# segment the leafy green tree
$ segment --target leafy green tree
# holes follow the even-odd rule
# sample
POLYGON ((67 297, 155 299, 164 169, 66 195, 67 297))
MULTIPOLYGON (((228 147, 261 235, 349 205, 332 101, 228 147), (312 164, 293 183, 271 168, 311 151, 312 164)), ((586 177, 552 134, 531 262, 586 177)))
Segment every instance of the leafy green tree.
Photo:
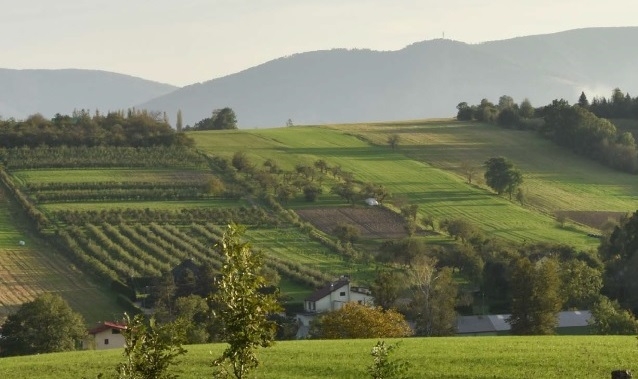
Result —
POLYGON ((246 153, 242 151, 239 151, 234 153, 231 161, 233 167, 238 171, 243 171, 247 170, 250 166, 250 161, 246 153))
POLYGON ((321 187, 317 185, 313 184, 309 184, 305 186, 304 185, 303 191, 305 200, 309 202, 313 202, 316 201, 319 196, 323 192, 321 187))
POLYGON ((638 334, 638 322, 633 314, 629 311, 621 308, 617 301, 613 301, 602 295, 591 309, 592 319, 590 322, 593 334, 612 335, 633 335, 638 334))
POLYGON ((229 107, 219 109, 215 109, 213 112, 212 120, 214 130, 237 129, 237 120, 235 112, 229 107))
POLYGON ((333 230, 334 235, 343 243, 348 243, 346 242, 352 243, 356 242, 360 237, 361 233, 360 229, 356 226, 352 224, 341 223, 336 226, 333 230))
POLYGON ((347 181, 347 182, 335 184, 331 189, 331 193, 335 194, 337 195, 351 204, 354 205, 356 201, 359 197, 359 194, 354 186, 353 182, 347 181))
POLYGON ((598 250, 605 264, 604 283, 604 291, 611 298, 618 301, 624 308, 630 309, 634 312, 638 312, 638 210, 631 215, 632 216, 621 219, 620 224, 614 228, 612 232, 602 240, 598 250))
POLYGON ((208 314, 210 310, 209 305, 203 297, 194 294, 184 297, 180 297, 175 300, 175 312, 177 324, 184 327, 184 343, 192 344, 207 343, 210 339, 207 329, 208 325, 208 314))
POLYGON ((420 256, 414 260, 407 272, 408 278, 412 292, 412 301, 409 306, 409 313, 416 322, 416 334, 420 336, 447 336, 456 334, 456 313, 455 309, 458 287, 453 278, 451 269, 445 268, 438 270, 436 266, 436 260, 425 256, 420 256))
POLYGON ((444 220, 440 223, 440 227, 446 231, 449 235, 455 239, 459 239, 463 242, 467 242, 475 236, 480 234, 479 229, 475 225, 468 221, 464 219, 455 219, 451 220, 444 220))
POLYGON ((370 288, 376 305, 381 307, 385 310, 387 310, 395 307, 395 302, 399 297, 403 281, 402 275, 397 271, 386 269, 377 270, 374 280, 370 288))
POLYGON ((402 379, 407 378, 405 375, 410 366, 409 362, 391 359, 390 355, 399 347, 399 343, 392 345, 387 345, 384 341, 380 341, 371 349, 371 355, 373 358, 373 363, 369 366, 367 368, 368 373, 372 379, 402 379))
POLYGON ((519 170, 515 168, 513 163, 504 157, 494 157, 487 160, 484 164, 486 168, 486 171, 484 175, 487 185, 500 195, 504 192, 508 192, 511 200, 512 193, 523 183, 523 177, 519 170))
POLYGON ((599 297, 603 284, 602 272, 595 268, 589 266, 586 262, 576 259, 572 259, 561 263, 561 293, 564 303, 564 308, 569 309, 573 308, 580 309, 590 309, 599 297))
POLYGON ((456 117, 458 121, 471 121, 473 117, 473 109, 466 103, 468 102, 461 102, 456 107, 458 111, 456 117))
POLYGON ((129 315, 125 313, 125 322, 128 327, 121 332, 125 339, 124 355, 126 360, 117 366, 118 379, 174 379, 178 376, 167 372, 170 366, 176 364, 176 359, 187 352, 181 346, 183 336, 177 331, 181 328, 173 324, 159 325, 153 317, 146 325, 143 315, 136 315, 131 319, 129 315))
POLYGON ((507 319, 511 326, 511 333, 517 335, 536 335, 553 334, 558 323, 558 313, 562 307, 562 299, 560 291, 561 281, 559 274, 559 263, 554 259, 544 259, 534 264, 528 258, 522 257, 515 262, 511 273, 510 285, 512 294, 511 305, 511 316, 507 319))
POLYGON ((397 134, 390 134, 392 135, 388 136, 387 141, 391 148, 394 150, 397 148, 400 141, 400 136, 397 134))
POLYGON ((519 107, 519 113, 520 117, 525 119, 529 119, 533 118, 535 114, 535 110, 531 103, 526 97, 521 103, 519 107))
POLYGON ((329 167, 328 163, 324 160, 323 159, 319 159, 314 162, 314 167, 318 169, 321 173, 326 174, 329 168, 329 167))
POLYGON ((323 314, 313 321, 311 325, 310 335, 317 338, 330 339, 387 338, 411 336, 412 331, 402 314, 394 310, 388 310, 384 311, 381 307, 372 307, 368 305, 350 302, 343 305, 340 309, 323 314))
POLYGON ((472 181, 474 177, 478 171, 478 167, 470 161, 465 160, 460 163, 460 168, 466 177, 469 184, 472 184, 472 181))
POLYGON ((586 95, 585 96, 584 90, 579 97, 578 101, 578 105, 586 109, 589 108, 589 104, 590 105, 586 95))
POLYGON ((9 316, 2 326, 2 333, 0 337, 0 356, 28 355, 74 350, 86 335, 85 323, 81 315, 73 311, 67 303, 57 294, 46 293, 39 296, 31 302, 25 303, 19 308, 17 312, 9 316))
POLYGON ((249 244, 240 241, 245 228, 235 225, 229 225, 217 247, 224 258, 224 262, 221 272, 221 277, 217 284, 218 291, 213 295, 213 301, 218 305, 213 314, 216 320, 223 323, 222 340, 229 344, 221 356, 213 361, 217 376, 226 377, 233 375, 236 379, 246 378, 250 371, 258 367, 259 363, 255 352, 258 347, 267 347, 272 345, 276 328, 276 324, 268 319, 269 314, 275 313, 281 310, 277 300, 276 294, 266 294, 263 290, 267 282, 260 273, 263 266, 263 258, 261 253, 252 251, 249 244))

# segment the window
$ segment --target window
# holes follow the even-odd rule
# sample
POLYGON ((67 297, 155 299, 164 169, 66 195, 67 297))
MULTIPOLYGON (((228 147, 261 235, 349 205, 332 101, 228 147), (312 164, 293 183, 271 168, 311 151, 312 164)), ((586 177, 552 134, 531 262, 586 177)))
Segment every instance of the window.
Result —
POLYGON ((104 345, 108 345, 109 343, 109 339, 105 339, 104 341, 104 345))
POLYGON ((346 292, 340 292, 340 296, 346 296, 346 292))
POLYGON ((112 334, 120 334, 120 330, 118 329, 112 329, 112 334))

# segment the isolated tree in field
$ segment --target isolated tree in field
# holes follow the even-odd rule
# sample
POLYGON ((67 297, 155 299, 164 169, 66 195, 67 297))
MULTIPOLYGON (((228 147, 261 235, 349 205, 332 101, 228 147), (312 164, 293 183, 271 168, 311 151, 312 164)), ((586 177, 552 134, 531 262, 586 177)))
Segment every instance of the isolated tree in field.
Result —
POLYGON ((472 181, 479 169, 476 165, 469 161, 465 160, 460 163, 460 168, 465 176, 469 184, 472 184, 472 181))
POLYGON ((368 305, 350 302, 345 304, 338 310, 326 313, 317 318, 312 324, 310 333, 313 337, 327 339, 385 338, 402 337, 411 335, 412 331, 406 321, 403 315, 396 311, 392 310, 385 311, 380 307, 372 307, 368 305))
POLYGON ((411 366, 410 362, 402 360, 391 359, 390 355, 398 348, 399 344, 389 345, 385 344, 385 341, 380 341, 371 349, 371 354, 373 358, 373 363, 369 366, 367 368, 368 373, 372 379, 403 379, 408 377, 405 374, 411 366))
POLYGON ((128 327, 121 332, 125 340, 124 355, 126 360, 117 366, 118 379, 174 379, 178 376, 167 372, 170 366, 176 364, 176 359, 181 355, 185 354, 186 350, 181 347, 183 336, 180 325, 170 324, 159 325, 154 318, 150 319, 147 325, 143 315, 137 315, 132 318, 125 313, 125 322, 128 327))
POLYGON ((73 311, 67 303, 57 294, 45 293, 30 302, 23 304, 16 313, 10 315, 2 326, 2 333, 0 337, 0 356, 30 355, 35 354, 67 351, 74 350, 79 342, 83 339, 86 334, 85 323, 81 315, 73 311))
POLYGON ((561 293, 561 280, 559 274, 559 263, 554 259, 546 259, 533 263, 527 257, 522 257, 515 262, 511 272, 510 287, 512 295, 511 304, 511 315, 508 320, 511 326, 511 333, 517 335, 540 335, 553 334, 558 323, 558 313, 563 305, 561 293))
POLYGON ((388 135, 387 141, 391 148, 394 150, 397 148, 400 141, 400 136, 397 134, 393 134, 389 136, 388 135))
POLYGON ((229 378, 232 374, 237 379, 246 378, 249 372, 260 365, 255 352, 258 347, 267 347, 272 345, 276 329, 276 324, 268 319, 268 315, 281 311, 275 294, 267 294, 263 292, 266 282, 265 278, 261 275, 263 263, 263 258, 259 252, 253 252, 248 243, 240 241, 244 228, 230 224, 217 247, 225 258, 221 271, 221 278, 217 283, 218 291, 214 294, 212 299, 219 306, 214 311, 213 317, 223 324, 222 340, 229 345, 220 357, 214 360, 213 364, 216 369, 216 375, 229 378))
POLYGON ((436 266, 436 260, 425 256, 418 256, 407 271, 408 282, 412 291, 412 301, 409 306, 410 315, 416 322, 416 334, 420 336, 447 336, 456 334, 456 313, 455 308, 458 288, 453 278, 451 269, 445 268, 438 270, 436 266))
POLYGON ((511 200, 511 196, 516 189, 522 184, 523 180, 522 174, 515 168, 513 163, 504 157, 494 157, 489 159, 484 163, 486 170, 484 175, 487 185, 500 195, 504 192, 508 192, 511 200))

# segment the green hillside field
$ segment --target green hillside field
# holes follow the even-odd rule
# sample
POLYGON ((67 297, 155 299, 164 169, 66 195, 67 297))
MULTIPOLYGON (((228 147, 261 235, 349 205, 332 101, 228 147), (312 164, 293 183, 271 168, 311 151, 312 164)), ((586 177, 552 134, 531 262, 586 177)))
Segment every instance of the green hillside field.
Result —
MULTIPOLYGON (((430 214, 438 220, 448 218, 464 218, 478 225, 489 234, 516 242, 545 241, 570 244, 582 249, 595 248, 599 240, 586 236, 599 226, 578 221, 561 228, 555 221, 555 214, 565 212, 577 221, 596 214, 606 220, 607 215, 615 216, 638 209, 638 183, 633 176, 614 171, 565 151, 527 132, 500 129, 492 125, 477 123, 461 123, 450 120, 434 120, 399 123, 359 124, 282 128, 278 129, 202 132, 196 132, 197 147, 207 152, 229 157, 236 151, 243 151, 257 163, 273 158, 280 166, 290 169, 298 163, 311 164, 319 158, 354 173, 357 179, 385 185, 395 198, 418 204, 420 215, 430 214), (501 155, 510 159, 523 171, 528 201, 523 206, 504 197, 498 197, 481 183, 482 170, 472 185, 468 184, 461 169, 461 163, 465 161, 479 168, 487 158, 501 155), (400 134, 399 149, 391 150, 386 141, 391 134, 400 134)), ((323 206, 321 200, 315 205, 323 206)))
POLYGON ((57 292, 77 311, 84 315, 87 325, 93 325, 107 316, 111 318, 122 313, 124 309, 115 302, 115 294, 92 281, 65 258, 54 249, 29 231, 23 216, 0 186, 0 199, 2 203, 0 210, 0 320, 16 310, 23 303, 31 300, 39 294, 45 292, 57 292), (19 241, 24 241, 26 245, 20 246, 19 241))
MULTIPOLYGON (((514 337, 493 337, 404 338, 393 357, 410 362, 411 367, 407 375, 411 378, 503 378, 609 378, 611 370, 636 368, 636 339, 631 336, 570 336, 514 337)), ((283 379, 304 378, 314 379, 345 378, 358 379, 367 377, 366 367, 373 361, 369 353, 376 340, 306 340, 277 342, 274 347, 259 351, 259 357, 263 365, 255 371, 255 377, 283 379)), ((123 360, 122 349, 107 351, 89 351, 6 358, 0 360, 0 377, 16 379, 36 379, 95 378, 98 373, 104 373, 106 378, 114 377, 114 367, 123 360)), ((185 346, 188 352, 172 371, 182 379, 212 377, 211 360, 222 352, 223 344, 185 346)), ((387 340, 393 344, 397 340, 387 340)))
MULTIPOLYGON (((91 322, 122 313, 109 294, 86 282, 81 272, 96 274, 106 283, 137 276, 154 275, 189 257, 220 262, 211 252, 212 239, 230 218, 242 217, 250 223, 246 237, 258 249, 263 250, 271 265, 282 273, 282 290, 299 302, 316 284, 346 273, 363 284, 372 278, 376 264, 349 259, 302 230, 304 225, 263 208, 258 196, 224 197, 207 192, 205 183, 228 174, 210 165, 201 154, 166 150, 164 162, 154 163, 158 152, 149 150, 135 153, 143 165, 96 166, 97 158, 85 152, 94 165, 61 160, 50 166, 43 151, 29 158, 29 166, 20 166, 20 155, 5 169, 17 187, 53 223, 46 227, 49 234, 57 229, 68 254, 74 254, 74 265, 44 241, 37 239, 18 208, 2 208, 0 240, 3 250, 0 266, 7 273, 0 284, 0 294, 8 294, 0 306, 0 317, 43 290, 60 291, 91 322), (26 246, 17 246, 19 239, 26 239, 26 246), (175 189, 180 195, 165 194, 175 189), (174 215, 187 214, 179 220, 174 215)), ((244 152, 257 168, 270 158, 284 170, 293 171, 298 164, 313 165, 318 159, 352 173, 357 181, 384 185, 391 194, 384 204, 394 212, 403 204, 418 204, 420 216, 432 215, 437 222, 463 217, 478 226, 488 235, 519 243, 540 241, 569 244, 583 250, 594 250, 600 241, 587 234, 597 234, 602 221, 638 209, 638 183, 634 176, 616 172, 554 146, 528 132, 501 129, 491 125, 447 120, 431 120, 382 123, 292 127, 275 129, 190 132, 198 150, 212 156, 230 158, 237 152, 244 152), (522 170, 527 198, 523 204, 496 195, 482 183, 482 161, 499 154, 510 159, 522 170), (469 164, 479 169, 469 184, 462 167, 469 164), (399 146, 393 150, 386 141, 393 133, 400 136, 399 146), (555 218, 561 212, 572 220, 560 226, 555 218)), ((305 202, 300 194, 283 206, 298 211, 326 210, 322 217, 366 208, 363 204, 353 207, 329 191, 332 178, 328 175, 318 202, 305 202)), ((385 238, 369 233, 356 247, 373 252, 385 238)), ((434 245, 452 242, 444 233, 420 235, 434 245)), ((366 222, 388 217, 370 214, 366 222)), ((323 229, 329 239, 331 230, 323 229)))

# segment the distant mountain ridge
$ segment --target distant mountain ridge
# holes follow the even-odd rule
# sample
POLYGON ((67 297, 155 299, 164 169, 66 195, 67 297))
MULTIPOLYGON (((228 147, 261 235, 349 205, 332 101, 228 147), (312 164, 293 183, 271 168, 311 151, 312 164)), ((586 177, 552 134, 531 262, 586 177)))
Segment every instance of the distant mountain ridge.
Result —
POLYGON ((21 119, 35 113, 40 113, 47 117, 51 117, 56 113, 71 114, 74 109, 88 109, 92 111, 98 109, 103 112, 128 108, 134 105, 171 92, 178 88, 174 86, 142 79, 135 77, 104 71, 72 69, 51 70, 29 69, 22 70, 6 69, 0 69, 0 115, 4 118, 12 117, 21 119))
POLYGON ((496 102, 501 95, 510 95, 518 102, 528 97, 534 106, 544 105, 556 98, 564 98, 574 103, 582 90, 591 98, 595 95, 610 96, 612 88, 618 87, 633 95, 638 94, 638 50, 631 48, 630 42, 638 40, 638 27, 618 27, 614 28, 588 28, 474 44, 441 39, 418 42, 396 51, 384 51, 335 49, 302 53, 276 59, 234 74, 179 88, 128 76, 100 71, 78 70, 0 70, 0 117, 22 117, 38 111, 48 117, 58 112, 67 113, 79 108, 98 109, 103 111, 133 107, 167 112, 170 120, 175 120, 178 109, 182 110, 184 125, 190 125, 210 115, 214 109, 230 106, 236 112, 240 128, 283 126, 289 118, 296 124, 362 122, 454 116, 458 102, 478 103, 483 97, 496 102))
POLYGON ((382 51, 337 49, 304 53, 276 59, 238 73, 199 84, 190 85, 171 93, 141 104, 142 108, 162 110, 174 115, 181 108, 186 125, 210 116, 213 109, 229 106, 235 110, 240 127, 283 126, 289 117, 294 123, 305 124, 374 121, 454 116, 458 102, 478 103, 483 97, 495 101, 505 93, 520 102, 527 96, 535 106, 543 105, 556 98, 564 98, 574 103, 582 90, 591 96, 598 95, 610 96, 612 88, 619 87, 624 91, 638 92, 638 51, 627 47, 628 41, 638 41, 638 27, 589 28, 544 35, 522 37, 473 45, 455 41, 439 39, 415 43, 397 51, 382 51))

